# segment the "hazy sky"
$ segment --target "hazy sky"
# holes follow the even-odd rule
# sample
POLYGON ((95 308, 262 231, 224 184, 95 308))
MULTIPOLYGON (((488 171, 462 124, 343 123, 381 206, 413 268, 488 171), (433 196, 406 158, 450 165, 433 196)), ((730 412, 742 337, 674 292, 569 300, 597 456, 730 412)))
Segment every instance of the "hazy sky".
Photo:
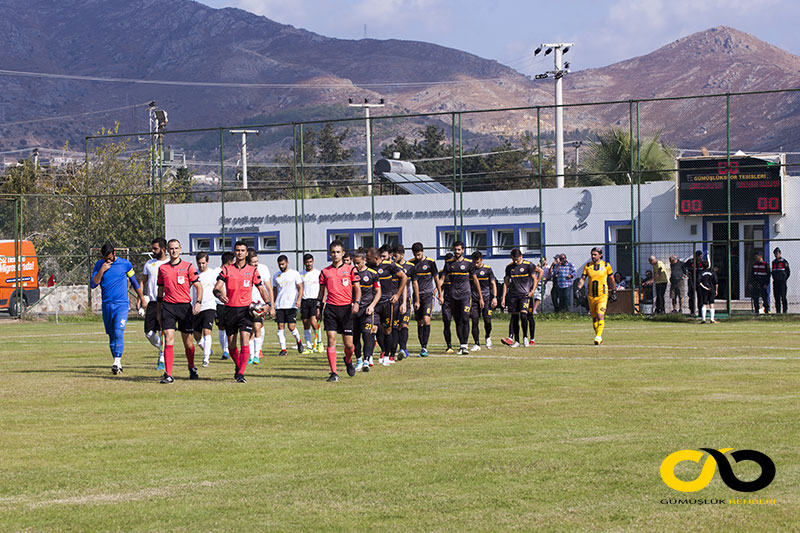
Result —
POLYGON ((565 58, 574 70, 603 66, 650 52, 681 37, 716 26, 725 25, 744 31, 795 54, 800 54, 800 33, 796 29, 800 13, 800 2, 792 0, 568 0, 564 2, 534 0, 200 0, 211 7, 237 7, 268 18, 327 36, 348 39, 361 39, 365 33, 369 38, 419 40, 459 49, 511 66, 527 74, 534 74, 552 68, 552 57, 532 59, 530 52, 541 42, 573 42, 577 45, 565 58))

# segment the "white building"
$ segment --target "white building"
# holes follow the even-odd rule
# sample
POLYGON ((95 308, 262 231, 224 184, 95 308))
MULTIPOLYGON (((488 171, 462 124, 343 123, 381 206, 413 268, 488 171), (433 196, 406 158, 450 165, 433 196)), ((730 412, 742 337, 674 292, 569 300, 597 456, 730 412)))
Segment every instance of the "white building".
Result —
MULTIPOLYGON (((453 220, 454 194, 419 195, 375 196, 374 201, 374 233, 371 223, 372 201, 370 197, 311 199, 302 203, 291 200, 225 203, 225 243, 222 239, 222 205, 218 203, 175 204, 166 206, 167 238, 178 238, 191 254, 202 250, 217 254, 231 247, 232 242, 243 238, 262 252, 262 260, 273 266, 278 253, 285 253, 294 261, 296 250, 313 251, 317 265, 325 264, 327 243, 336 238, 343 240, 348 248, 403 242, 410 258, 410 244, 422 241, 429 256, 441 260, 453 241, 454 224, 461 226, 461 215, 453 220), (306 223, 301 223, 303 209, 306 223)), ((589 257, 592 246, 605 246, 605 257, 617 271, 630 275, 632 258, 629 244, 631 229, 631 188, 627 186, 606 186, 589 188, 543 189, 541 223, 539 212, 539 190, 523 190, 463 193, 463 229, 468 251, 481 250, 500 277, 513 246, 518 245, 528 259, 565 253, 578 269, 589 257)), ((672 252, 682 258, 690 256, 694 247, 708 253, 721 274, 719 299, 727 298, 727 252, 725 244, 711 246, 700 241, 727 239, 726 217, 676 216, 675 183, 655 182, 640 186, 641 218, 634 223, 641 226, 640 243, 663 243, 639 247, 639 272, 650 269, 647 259, 652 253, 666 264, 672 252), (665 244, 682 240, 684 244, 665 244)), ((733 216, 732 239, 752 239, 757 242, 734 243, 731 255, 732 300, 749 300, 749 272, 754 249, 765 249, 768 262, 776 245, 782 249, 784 258, 800 269, 800 245, 796 242, 773 242, 777 239, 800 237, 800 178, 786 177, 784 188, 784 215, 761 215, 733 216)), ((789 279, 789 308, 800 312, 800 283, 796 274, 789 279)), ((635 201, 639 201, 639 191, 634 190, 635 201)))

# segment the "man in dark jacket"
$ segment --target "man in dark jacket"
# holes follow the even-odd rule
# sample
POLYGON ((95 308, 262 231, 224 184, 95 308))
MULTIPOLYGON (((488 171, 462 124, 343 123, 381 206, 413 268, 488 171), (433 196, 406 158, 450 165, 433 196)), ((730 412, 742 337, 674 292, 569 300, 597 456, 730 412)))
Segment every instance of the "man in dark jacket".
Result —
POLYGON ((774 251, 775 258, 772 262, 771 269, 776 312, 785 314, 787 311, 787 281, 790 275, 790 270, 788 262, 782 257, 780 248, 776 247, 774 251))
POLYGON ((699 302, 699 286, 696 282, 698 281, 702 271, 703 253, 701 250, 697 250, 694 257, 685 262, 685 267, 687 279, 689 307, 690 314, 696 316, 700 313, 701 305, 699 302), (697 315, 695 312, 695 302, 698 302, 697 307, 697 315))
POLYGON ((768 292, 770 277, 770 264, 763 260, 763 253, 758 250, 755 254, 755 261, 752 267, 750 280, 751 288, 751 296, 753 303, 754 312, 758 314, 760 310, 760 305, 759 300, 763 300, 764 309, 764 313, 769 313, 769 297, 768 292))

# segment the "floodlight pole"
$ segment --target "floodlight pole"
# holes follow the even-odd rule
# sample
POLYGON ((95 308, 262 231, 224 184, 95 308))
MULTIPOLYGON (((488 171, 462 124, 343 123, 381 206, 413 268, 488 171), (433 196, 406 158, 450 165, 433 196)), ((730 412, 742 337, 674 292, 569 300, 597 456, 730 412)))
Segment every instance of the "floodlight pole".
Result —
POLYGON ((563 74, 570 71, 563 68, 562 59, 563 53, 575 44, 573 43, 551 43, 547 44, 541 44, 541 48, 548 48, 553 50, 554 54, 554 71, 550 72, 554 75, 555 81, 555 123, 556 145, 556 188, 564 188, 564 150, 563 127, 563 99, 562 82, 563 74))
POLYGON ((242 175, 243 189, 248 190, 247 158, 247 134, 252 134, 259 135, 259 130, 254 130, 239 129, 235 130, 230 130, 230 134, 235 134, 240 133, 242 136, 242 175))
POLYGON ((364 103, 353 103, 352 98, 349 101, 349 107, 364 108, 365 112, 366 142, 367 174, 367 194, 372 195, 373 185, 372 152, 372 136, 371 131, 370 108, 375 107, 380 108, 385 106, 383 98, 378 104, 370 103, 365 98, 364 103))

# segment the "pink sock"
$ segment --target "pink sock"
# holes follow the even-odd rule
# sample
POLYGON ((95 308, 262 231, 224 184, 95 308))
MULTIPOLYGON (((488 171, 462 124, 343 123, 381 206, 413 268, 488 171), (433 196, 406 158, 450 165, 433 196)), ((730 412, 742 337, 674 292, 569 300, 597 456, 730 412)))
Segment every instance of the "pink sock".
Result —
POLYGON ((239 374, 243 375, 247 365, 249 357, 249 345, 244 345, 241 350, 239 360, 239 374))
POLYGON ((188 368, 190 369, 194 368, 194 364, 195 346, 193 345, 190 349, 185 347, 185 353, 187 358, 188 364, 188 368))
POLYGON ((327 348, 327 357, 329 362, 330 368, 332 373, 337 373, 336 366, 336 349, 331 347, 327 348))
POLYGON ((174 345, 166 345, 164 348, 165 368, 166 375, 172 376, 173 369, 174 355, 174 345))

